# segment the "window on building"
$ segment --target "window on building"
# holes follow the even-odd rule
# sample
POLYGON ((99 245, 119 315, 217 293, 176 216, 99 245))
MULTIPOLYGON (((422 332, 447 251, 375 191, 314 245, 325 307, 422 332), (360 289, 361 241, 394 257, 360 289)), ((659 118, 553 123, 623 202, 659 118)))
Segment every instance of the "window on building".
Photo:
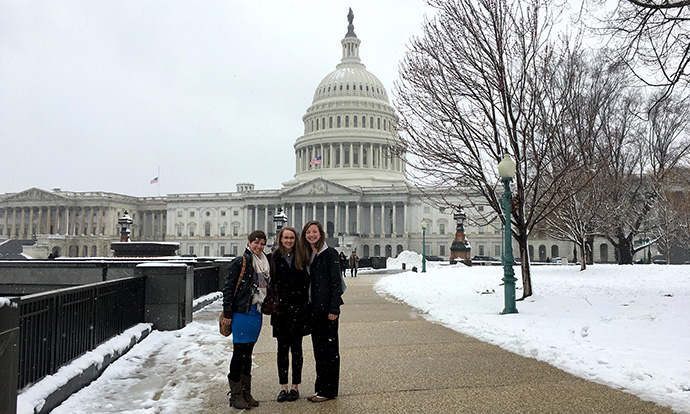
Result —
POLYGON ((379 118, 377 118, 377 129, 381 130, 379 129, 381 129, 381 119, 379 118))
POLYGON ((233 245, 232 247, 232 251, 234 256, 237 256, 238 252, 238 247, 237 245, 233 245))
POLYGON ((336 125, 339 129, 341 126, 341 117, 339 116, 337 116, 337 125, 336 125))
POLYGON ((220 245, 219 248, 219 254, 220 256, 224 256, 225 254, 225 245, 220 245))
POLYGON ((210 256, 210 246, 204 246, 204 256, 210 256))
POLYGON ((478 206, 477 209, 477 211, 481 212, 484 211, 484 206, 478 206))
POLYGON ((425 213, 429 213, 430 211, 430 207, 428 206, 424 206, 424 211, 425 213))
POLYGON ((194 246, 192 245, 191 244, 188 248, 188 254, 192 255, 196 254, 194 252, 194 246))
POLYGON ((238 211, 237 210, 233 210, 233 216, 238 216, 238 211))
POLYGON ((446 254, 446 246, 444 245, 439 245, 439 256, 445 256, 446 254))
POLYGON ((210 237, 211 233, 211 223, 208 222, 204 224, 204 236, 206 237, 210 237))
POLYGON ((189 230, 189 235, 190 237, 194 237, 195 233, 195 227, 190 227, 189 230))
POLYGON ((478 231, 479 234, 484 234, 485 232, 485 226, 479 226, 478 231))
POLYGON ((345 127, 349 127, 349 116, 345 116, 345 127))
POLYGON ((223 209, 220 213, 221 216, 226 216, 226 211, 224 210, 223 209))
POLYGON ((500 244, 496 244, 495 246, 494 244, 494 256, 498 258, 500 258, 502 254, 501 251, 501 246, 500 244))
POLYGON ((479 244, 478 247, 478 255, 483 256, 485 255, 485 246, 483 244, 479 244))
POLYGON ((225 226, 221 226, 220 229, 220 236, 223 237, 226 235, 226 231, 225 226))
POLYGON ((329 128, 333 128, 333 117, 329 117, 329 128))
MULTIPOLYGON (((358 127, 358 118, 359 117, 355 116, 353 118, 353 127, 358 127)), ((347 123, 347 119, 346 117, 346 121, 347 123)))
POLYGON ((370 129, 373 129, 374 127, 374 118, 372 117, 370 117, 370 129))
POLYGON ((344 150, 344 163, 345 165, 349 165, 350 163, 350 153, 349 148, 346 147, 344 150))
POLYGON ((239 232, 239 226, 235 225, 234 227, 233 225, 233 236, 238 236, 239 232))
POLYGON ((177 226, 177 237, 182 237, 183 230, 182 226, 177 226))
POLYGON ((361 127, 364 128, 366 127, 366 120, 365 116, 362 116, 361 121, 361 127))
POLYGON ((190 211, 190 217, 195 217, 195 212, 194 211, 190 211))
POLYGON ((208 218, 210 216, 210 212, 208 211, 206 211, 205 214, 208 218))
POLYGON ((182 217, 183 215, 182 211, 178 211, 177 213, 177 217, 182 217))
POLYGON ((358 165, 358 148, 354 148, 353 151, 353 160, 352 164, 354 165, 358 165))

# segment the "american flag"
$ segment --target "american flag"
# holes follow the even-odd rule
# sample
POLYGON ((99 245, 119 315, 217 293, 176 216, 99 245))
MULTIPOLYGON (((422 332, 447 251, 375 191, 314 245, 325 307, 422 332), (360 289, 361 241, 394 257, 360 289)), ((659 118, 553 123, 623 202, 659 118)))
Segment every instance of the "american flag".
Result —
POLYGON ((320 155, 314 158, 310 161, 310 165, 321 165, 322 163, 322 156, 320 155))
POLYGON ((150 184, 154 184, 159 182, 159 181, 158 177, 153 178, 155 179, 150 180, 150 184))

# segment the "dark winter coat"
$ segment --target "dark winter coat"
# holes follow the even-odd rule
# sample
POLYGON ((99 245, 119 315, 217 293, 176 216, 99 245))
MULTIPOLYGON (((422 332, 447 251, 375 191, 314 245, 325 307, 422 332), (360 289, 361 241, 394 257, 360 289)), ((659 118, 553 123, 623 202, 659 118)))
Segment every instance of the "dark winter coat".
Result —
POLYGON ((341 277, 339 253, 333 248, 330 247, 318 253, 314 258, 310 266, 311 290, 311 297, 315 313, 324 312, 340 315, 340 306, 344 303, 341 297, 342 293, 343 285, 341 277))
POLYGON ((223 307, 224 317, 231 319, 234 312, 244 313, 248 313, 250 309, 252 292, 252 282, 254 275, 254 270, 251 251, 245 249, 243 256, 236 257, 230 264, 227 273, 223 290, 223 307), (236 293, 235 291, 242 267, 244 257, 246 260, 245 272, 236 293))
POLYGON ((273 336, 277 338, 296 335, 309 335, 311 328, 311 308, 308 302, 309 277, 306 271, 294 268, 294 257, 291 265, 287 262, 280 252, 276 251, 269 258, 271 269, 271 282, 277 284, 279 303, 279 314, 271 316, 271 324, 273 328, 273 336))

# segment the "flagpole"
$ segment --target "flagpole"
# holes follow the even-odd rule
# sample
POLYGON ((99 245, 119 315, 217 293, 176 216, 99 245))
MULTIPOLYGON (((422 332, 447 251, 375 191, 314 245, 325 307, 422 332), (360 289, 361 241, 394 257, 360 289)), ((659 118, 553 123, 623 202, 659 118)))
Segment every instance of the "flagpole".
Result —
POLYGON ((158 195, 160 198, 160 167, 158 167, 158 173, 157 177, 158 177, 157 185, 158 195))

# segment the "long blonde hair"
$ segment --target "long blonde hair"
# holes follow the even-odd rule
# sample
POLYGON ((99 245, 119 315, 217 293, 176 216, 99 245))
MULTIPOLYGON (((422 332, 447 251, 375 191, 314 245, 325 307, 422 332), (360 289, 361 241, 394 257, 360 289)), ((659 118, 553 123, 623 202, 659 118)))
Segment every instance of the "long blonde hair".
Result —
POLYGON ((316 225, 320 234, 320 238, 316 244, 316 249, 318 252, 322 248, 325 243, 325 233, 322 226, 320 222, 315 220, 313 220, 306 223, 304 227, 300 236, 300 242, 302 249, 301 256, 302 254, 301 264, 306 267, 309 263, 311 257, 312 247, 310 243, 306 239, 306 231, 311 225, 316 225))

